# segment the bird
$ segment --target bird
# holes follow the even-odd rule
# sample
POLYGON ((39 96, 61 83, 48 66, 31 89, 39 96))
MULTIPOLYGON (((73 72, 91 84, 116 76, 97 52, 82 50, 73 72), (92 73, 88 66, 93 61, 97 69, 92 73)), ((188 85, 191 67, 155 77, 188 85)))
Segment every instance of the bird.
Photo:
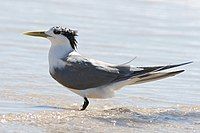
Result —
POLYGON ((51 44, 48 55, 49 67, 49 72, 52 78, 65 87, 84 98, 84 102, 80 110, 84 110, 88 107, 89 103, 89 98, 94 98, 101 99, 110 98, 114 96, 115 92, 128 85, 139 84, 171 77, 183 72, 185 70, 163 71, 164 70, 181 66, 192 63, 192 61, 173 65, 162 65, 146 67, 135 67, 126 63, 119 65, 108 63, 90 58, 82 55, 77 51, 77 47, 78 43, 77 41, 78 31, 63 27, 59 26, 55 26, 46 31, 32 31, 23 33, 26 35, 46 38, 46 39, 50 40, 51 44))

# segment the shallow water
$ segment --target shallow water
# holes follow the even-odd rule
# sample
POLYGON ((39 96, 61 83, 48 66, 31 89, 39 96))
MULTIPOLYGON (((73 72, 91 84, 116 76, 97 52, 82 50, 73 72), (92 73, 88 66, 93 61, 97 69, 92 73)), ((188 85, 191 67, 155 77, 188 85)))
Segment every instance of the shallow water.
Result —
POLYGON ((200 15, 200 2, 197 0, 176 0, 172 1, 158 0, 126 0, 122 1, 112 0, 90 0, 82 1, 78 0, 68 1, 45 0, 41 1, 9 0, 5 1, 1 0, 0 9, 0 94, 0 132, 85 132, 89 131, 98 132, 167 132, 171 131, 178 132, 200 132, 200 58, 200 15), (49 46, 49 42, 42 39, 28 37, 22 35, 23 32, 33 30, 45 30, 56 25, 60 25, 79 30, 78 42, 79 42, 78 50, 80 53, 93 58, 117 64, 121 64, 135 57, 138 57, 130 64, 134 66, 145 66, 177 63, 194 60, 193 64, 179 68, 187 71, 175 77, 155 82, 139 85, 126 87, 118 92, 114 98, 103 100, 90 100, 90 105, 86 111, 78 111, 83 102, 82 98, 74 94, 54 81, 48 73, 48 63, 47 58, 49 46))

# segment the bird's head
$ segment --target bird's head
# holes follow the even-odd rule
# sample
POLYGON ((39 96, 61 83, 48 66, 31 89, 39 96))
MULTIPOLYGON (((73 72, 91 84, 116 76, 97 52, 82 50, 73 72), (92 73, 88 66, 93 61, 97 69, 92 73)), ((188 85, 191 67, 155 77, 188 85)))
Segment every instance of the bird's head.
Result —
POLYGON ((41 31, 29 32, 23 33, 26 35, 40 37, 46 38, 50 40, 52 45, 59 45, 68 44, 66 43, 70 44, 73 49, 76 49, 77 45, 77 42, 75 37, 77 36, 77 31, 65 28, 58 26, 57 27, 53 27, 51 28, 47 31, 41 31))

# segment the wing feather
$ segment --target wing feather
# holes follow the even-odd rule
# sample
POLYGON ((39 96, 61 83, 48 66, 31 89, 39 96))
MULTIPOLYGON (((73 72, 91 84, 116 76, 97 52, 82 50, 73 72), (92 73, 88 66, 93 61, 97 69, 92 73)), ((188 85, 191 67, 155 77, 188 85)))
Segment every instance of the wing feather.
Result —
POLYGON ((97 87, 113 83, 140 76, 147 74, 151 72, 155 72, 179 66, 184 65, 191 63, 191 62, 184 63, 176 65, 157 66, 153 67, 133 67, 126 65, 113 65, 103 62, 86 58, 80 55, 71 55, 64 59, 63 60, 66 64, 64 68, 60 69, 61 68, 54 68, 54 74, 51 74, 53 78, 63 85, 70 88, 80 90, 97 87))

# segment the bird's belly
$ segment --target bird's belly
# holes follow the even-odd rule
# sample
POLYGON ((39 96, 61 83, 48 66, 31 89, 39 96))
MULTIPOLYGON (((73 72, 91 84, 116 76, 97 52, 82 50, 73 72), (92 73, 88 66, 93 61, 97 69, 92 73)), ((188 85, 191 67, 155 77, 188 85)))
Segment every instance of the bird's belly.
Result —
POLYGON ((129 81, 123 81, 115 83, 114 83, 107 85, 97 87, 93 88, 91 88, 83 90, 69 89, 73 92, 83 97, 92 98, 104 99, 113 97, 116 91, 120 89, 126 85, 127 85, 128 82, 131 82, 129 81))
POLYGON ((101 87, 96 87, 98 88, 91 88, 83 90, 70 89, 70 91, 71 91, 83 97, 98 99, 103 99, 110 98, 114 96, 114 91, 109 89, 107 91, 106 89, 101 87))

